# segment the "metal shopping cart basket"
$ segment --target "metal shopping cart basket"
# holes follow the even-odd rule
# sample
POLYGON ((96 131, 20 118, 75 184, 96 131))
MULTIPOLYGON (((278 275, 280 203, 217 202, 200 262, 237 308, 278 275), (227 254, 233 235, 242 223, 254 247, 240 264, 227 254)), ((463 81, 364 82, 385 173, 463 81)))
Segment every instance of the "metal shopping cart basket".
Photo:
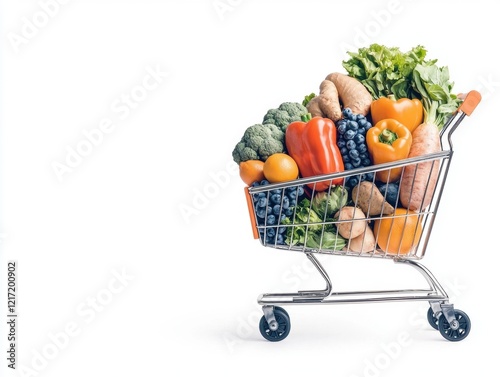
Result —
MULTIPOLYGON (((459 109, 447 122, 440 134, 442 150, 436 153, 332 174, 298 179, 284 183, 253 185, 245 189, 254 238, 259 239, 264 247, 303 252, 326 282, 326 289, 301 291, 290 293, 265 293, 258 296, 258 304, 262 305, 263 313, 259 326, 262 336, 269 341, 280 341, 286 338, 290 331, 290 318, 282 305, 364 303, 411 301, 427 301, 430 305, 427 315, 428 323, 440 332, 443 337, 450 341, 461 341, 469 334, 471 323, 466 313, 454 307, 442 286, 429 270, 417 261, 424 257, 453 154, 451 136, 466 115, 470 115, 482 98, 477 91, 471 91, 466 95, 459 109), (418 289, 355 291, 334 291, 330 278, 315 254, 389 259, 398 264, 411 266, 421 273, 429 285, 429 289, 418 289), (356 187, 348 187, 345 183, 353 177, 359 182, 368 182, 373 191, 369 194, 375 196, 376 178, 378 172, 398 170, 412 172, 413 184, 422 186, 422 182, 414 182, 419 169, 427 169, 429 178, 424 182, 427 201, 414 210, 403 208, 399 191, 395 195, 396 201, 390 214, 384 214, 382 208, 378 211, 365 210, 364 217, 343 218, 339 213, 327 215, 326 209, 329 204, 330 195, 336 195, 335 200, 343 202, 343 207, 357 208, 362 204, 366 207, 367 197, 361 197, 356 187), (320 191, 316 190, 317 184, 329 182, 328 189, 321 191, 326 197, 324 215, 311 217, 311 210, 316 196, 320 191), (349 237, 344 230, 351 232, 360 225, 366 230, 359 236, 349 237), (306 197, 306 207, 299 216, 297 202, 306 197), (345 238, 338 234, 342 228, 345 238)), ((388 200, 388 191, 384 191, 384 203, 388 200)), ((372 201, 370 196, 368 206, 372 201)))

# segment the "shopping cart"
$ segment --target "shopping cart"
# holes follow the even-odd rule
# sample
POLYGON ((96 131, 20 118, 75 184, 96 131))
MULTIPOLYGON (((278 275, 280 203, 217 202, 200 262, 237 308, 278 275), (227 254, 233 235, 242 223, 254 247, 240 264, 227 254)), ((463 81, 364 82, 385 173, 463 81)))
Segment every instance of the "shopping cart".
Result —
MULTIPOLYGON (((471 114, 482 98, 476 90, 465 94, 461 106, 440 131, 442 151, 418 157, 409 158, 395 162, 354 169, 338 173, 298 179, 284 183, 253 185, 245 189, 254 238, 260 240, 263 246, 279 249, 303 252, 326 282, 326 289, 301 291, 290 293, 265 293, 258 296, 258 304, 262 305, 263 313, 259 326, 262 336, 269 341, 280 341, 286 338, 290 331, 290 318, 282 305, 309 304, 331 304, 417 301, 427 301, 430 305, 426 316, 430 325, 449 341, 460 341, 468 336, 471 326, 470 318, 463 311, 455 309, 443 287, 428 269, 417 261, 424 257, 453 154, 452 135, 465 116, 471 114), (414 181, 418 170, 426 168, 430 176, 425 183, 425 197, 431 198, 426 203, 422 202, 419 208, 412 210, 405 209, 386 215, 368 210, 364 218, 352 218, 348 220, 338 215, 324 214, 321 218, 310 216, 305 218, 297 213, 298 204, 301 198, 306 198, 312 209, 313 199, 317 193, 316 185, 329 181, 330 185, 326 192, 328 200, 336 188, 336 199, 346 206, 357 208, 360 203, 359 192, 346 185, 347 181, 368 182, 373 185, 380 184, 376 179, 378 172, 390 172, 398 170, 404 175, 406 171, 412 171, 414 181), (391 259, 397 264, 411 266, 421 273, 429 285, 428 289, 378 290, 333 292, 331 280, 315 254, 391 259), (355 222, 367 229, 356 243, 355 248, 351 238, 339 236, 339 229, 353 230, 355 222), (382 220, 386 229, 381 234, 382 220), (371 233, 374 237, 368 238, 366 233, 371 233), (346 195, 339 198, 339 186, 341 195, 346 195)), ((402 208, 398 191, 393 208, 402 208)), ((385 190, 384 199, 389 199, 385 190)))

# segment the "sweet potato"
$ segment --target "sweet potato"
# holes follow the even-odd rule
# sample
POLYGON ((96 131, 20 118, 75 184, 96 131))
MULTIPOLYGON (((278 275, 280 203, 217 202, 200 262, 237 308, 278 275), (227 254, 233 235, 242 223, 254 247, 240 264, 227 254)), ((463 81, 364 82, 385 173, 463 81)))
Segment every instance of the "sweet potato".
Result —
POLYGON ((336 225, 339 233, 343 238, 350 239, 355 238, 360 235, 364 233, 367 226, 367 220, 365 215, 361 209, 351 206, 343 206, 333 217, 340 222, 336 225))
POLYGON ((357 206, 367 215, 392 214, 394 211, 394 207, 387 202, 375 184, 367 181, 362 181, 352 189, 352 199, 357 206))
MULTIPOLYGON (((430 203, 437 183, 440 164, 438 159, 433 161, 428 161, 410 165, 405 167, 400 182, 400 201, 403 206, 408 209, 418 211, 425 209, 430 203)), ((412 143, 408 157, 412 157, 421 156, 441 151, 441 147, 439 131, 436 125, 431 123, 423 123, 416 128, 412 134, 412 143)))

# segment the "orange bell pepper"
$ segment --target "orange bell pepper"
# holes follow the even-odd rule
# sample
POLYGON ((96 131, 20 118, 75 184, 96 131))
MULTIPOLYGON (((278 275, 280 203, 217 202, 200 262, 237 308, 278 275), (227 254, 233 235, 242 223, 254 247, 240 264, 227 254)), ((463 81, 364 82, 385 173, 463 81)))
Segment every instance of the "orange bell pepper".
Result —
MULTIPOLYGON (((407 158, 409 153, 412 141, 412 134, 406 126, 394 119, 385 119, 378 122, 366 132, 366 138, 367 147, 374 165, 384 163, 388 163, 407 158)), ((383 182, 396 182, 400 177, 402 172, 402 168, 394 168, 376 172, 376 179, 383 182)))
POLYGON ((374 221, 374 234, 380 249, 389 254, 396 255, 405 255, 413 251, 418 244, 422 233, 422 226, 420 217, 418 213, 404 208, 396 208, 392 215, 386 215, 381 218, 374 221))
POLYGON ((422 102, 417 99, 402 98, 397 101, 393 95, 389 95, 388 97, 381 97, 371 103, 371 113, 373 125, 384 119, 395 119, 403 124, 412 132, 416 127, 422 123, 424 114, 422 102))
MULTIPOLYGON (((285 137, 288 154, 296 161, 299 168, 300 175, 303 177, 310 177, 319 175, 330 174, 344 171, 344 166, 342 156, 337 145, 337 131, 334 122, 328 118, 316 117, 311 118, 310 114, 302 117, 302 121, 296 121, 289 124, 286 130, 285 137)), ((307 185, 317 191, 325 191, 331 184, 335 185, 342 184, 344 178, 339 178, 332 181, 328 180, 307 185)))

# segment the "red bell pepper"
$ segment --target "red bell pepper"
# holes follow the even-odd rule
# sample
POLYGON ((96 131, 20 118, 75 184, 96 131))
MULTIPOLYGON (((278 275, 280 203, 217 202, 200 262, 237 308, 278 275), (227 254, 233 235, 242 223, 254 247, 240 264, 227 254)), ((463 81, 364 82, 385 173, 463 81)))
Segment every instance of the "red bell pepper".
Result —
MULTIPOLYGON (((330 174, 344 171, 344 166, 342 157, 339 149, 337 145, 337 130, 333 121, 327 118, 317 117, 312 118, 309 113, 301 119, 303 120, 293 122, 288 125, 285 136, 287 150, 289 155, 296 161, 299 168, 300 175, 303 177, 310 177, 319 175, 330 174)), ((343 183, 343 177, 332 180, 327 180, 307 185, 317 191, 326 191, 330 185, 337 185, 343 183)))

